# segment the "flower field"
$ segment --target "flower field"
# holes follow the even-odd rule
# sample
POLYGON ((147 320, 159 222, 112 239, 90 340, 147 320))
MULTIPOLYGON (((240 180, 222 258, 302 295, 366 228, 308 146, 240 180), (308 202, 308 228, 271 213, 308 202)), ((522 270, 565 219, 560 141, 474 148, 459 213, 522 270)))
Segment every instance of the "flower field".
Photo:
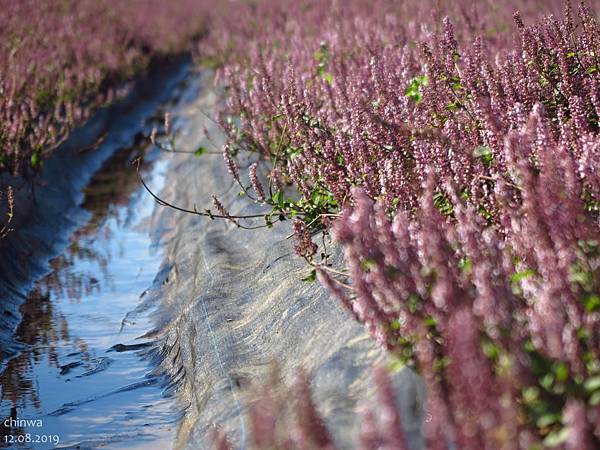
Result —
MULTIPOLYGON (((217 48, 210 61, 226 61, 219 75, 228 88, 228 102, 221 121, 231 137, 224 159, 248 196, 273 209, 266 226, 279 216, 295 219, 296 252, 314 268, 314 274, 396 359, 396 365, 409 365, 422 375, 427 387, 425 434, 428 449, 533 449, 560 446, 571 449, 595 449, 600 445, 600 251, 599 206, 600 30, 593 4, 508 2, 504 5, 433 2, 352 1, 346 2, 256 2, 238 10, 234 20, 224 20, 218 33, 201 43, 204 57, 217 48), (259 167, 253 166, 247 184, 232 161, 238 152, 255 152, 259 167), (344 250, 344 267, 333 265, 324 246, 330 235, 344 250), (266 174, 270 191, 257 180, 256 171, 266 174)), ((362 448, 404 448, 393 417, 383 408, 380 415, 366 414, 362 448)), ((333 448, 332 442, 315 438, 307 448, 333 448)), ((320 429, 308 419, 303 426, 320 429)))
MULTIPOLYGON (((427 450, 542 449, 594 450, 600 447, 600 35, 598 1, 493 1, 289 0, 226 1, 214 6, 202 1, 0 1, 0 129, 0 166, 15 173, 36 165, 98 106, 110 102, 119 83, 143 72, 156 57, 180 52, 204 30, 194 49, 200 66, 215 69, 215 81, 226 90, 219 121, 229 140, 223 151, 225 163, 247 199, 268 208, 268 214, 245 217, 231 213, 213 196, 216 212, 187 211, 233 222, 237 227, 271 227, 292 219, 296 254, 307 262, 307 282, 318 281, 347 309, 348 320, 358 320, 389 354, 393 371, 408 366, 420 375, 426 387, 423 433, 427 450), (239 157, 252 159, 248 171, 239 169, 239 157)), ((292 391, 298 420, 291 424, 279 419, 288 405, 267 389, 248 413, 254 448, 336 449, 311 399, 308 377, 303 373, 292 391)), ((409 450, 387 370, 375 369, 380 409, 363 409, 357 448, 409 450)), ((216 436, 218 448, 232 448, 224 436, 216 436)))
POLYGON ((28 168, 38 168, 45 156, 68 136, 73 127, 83 122, 94 108, 111 102, 123 83, 142 73, 152 60, 168 54, 180 52, 189 46, 189 41, 203 30, 204 4, 190 0, 167 2, 152 0, 87 0, 79 1, 25 0, 21 1, 1 0, 0 24, 0 168, 17 174, 28 168))

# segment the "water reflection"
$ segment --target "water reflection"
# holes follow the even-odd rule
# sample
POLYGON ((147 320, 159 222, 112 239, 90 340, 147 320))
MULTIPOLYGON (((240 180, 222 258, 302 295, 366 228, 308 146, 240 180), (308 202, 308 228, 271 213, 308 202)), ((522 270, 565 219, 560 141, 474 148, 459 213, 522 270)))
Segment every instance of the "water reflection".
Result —
MULTIPOLYGON (((139 155, 139 146, 146 140, 139 134, 133 147, 120 152, 107 162, 101 170, 95 174, 90 183, 84 190, 85 196, 82 208, 90 214, 86 224, 73 233, 65 253, 50 261, 51 272, 40 281, 34 290, 46 291, 53 297, 67 298, 72 301, 79 301, 82 296, 89 296, 95 291, 99 292, 101 285, 111 286, 111 275, 107 268, 111 259, 111 246, 105 244, 112 239, 113 227, 105 226, 108 219, 114 219, 117 228, 125 227, 129 221, 138 198, 134 193, 140 188, 137 176, 131 165, 131 161, 139 155), (85 272, 81 271, 83 261, 92 266, 85 272), (98 275, 102 275, 102 282, 98 279, 98 275)), ((142 167, 142 172, 148 172, 152 158, 146 158, 142 167)))
MULTIPOLYGON (((48 274, 36 283, 21 308, 23 320, 16 331, 16 339, 25 350, 10 361, 0 376, 0 418, 0 435, 23 433, 22 429, 5 427, 3 419, 48 414, 63 401, 69 401, 66 394, 76 378, 80 379, 107 369, 112 360, 104 354, 108 337, 115 339, 114 322, 135 305, 138 295, 151 281, 152 266, 147 276, 140 277, 140 268, 130 262, 148 257, 137 253, 148 250, 148 242, 132 229, 139 217, 141 193, 137 176, 130 163, 144 146, 141 133, 134 145, 119 152, 96 174, 85 190, 85 199, 81 207, 87 212, 86 221, 71 237, 64 253, 50 261, 48 274), (131 304, 124 304, 124 311, 112 311, 121 296, 127 296, 131 304)), ((146 174, 151 170, 153 155, 147 155, 142 169, 146 174)), ((3 438, 0 447, 8 446, 3 438)))

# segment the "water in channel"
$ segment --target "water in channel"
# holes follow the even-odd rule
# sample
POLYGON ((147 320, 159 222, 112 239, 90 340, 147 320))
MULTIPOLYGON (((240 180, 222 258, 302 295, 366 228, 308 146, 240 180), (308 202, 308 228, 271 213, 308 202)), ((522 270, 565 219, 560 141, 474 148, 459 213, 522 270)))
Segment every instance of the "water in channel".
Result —
MULTIPOLYGON (((128 321, 127 314, 139 304, 141 295, 153 282, 161 261, 160 251, 152 246, 148 230, 154 205, 152 199, 143 193, 130 161, 145 144, 141 138, 138 146, 122 150, 106 162, 85 189, 85 200, 81 207, 80 226, 70 237, 68 246, 64 252, 50 261, 50 272, 35 284, 21 309, 23 320, 15 334, 23 352, 8 362, 0 378, 1 447, 43 449, 59 447, 84 449, 89 448, 165 449, 172 447, 178 417, 171 398, 164 395, 165 381, 161 376, 152 375, 152 363, 143 355, 148 349, 148 340, 137 339, 152 328, 149 318, 141 314, 128 321)), ((155 161, 145 163, 145 177, 158 187, 162 184, 167 162, 155 155, 155 161)))

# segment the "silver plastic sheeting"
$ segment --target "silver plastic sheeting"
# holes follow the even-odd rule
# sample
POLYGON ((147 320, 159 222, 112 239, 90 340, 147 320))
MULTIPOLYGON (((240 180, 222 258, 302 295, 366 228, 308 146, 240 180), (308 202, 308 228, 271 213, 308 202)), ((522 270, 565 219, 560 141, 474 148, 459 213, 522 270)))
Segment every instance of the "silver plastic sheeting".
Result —
MULTIPOLYGON (((154 238, 166 248, 162 279, 139 309, 155 307, 156 329, 148 335, 159 337, 161 348, 157 350, 161 366, 171 377, 173 390, 185 411, 175 447, 192 449, 210 448, 212 430, 223 429, 238 448, 247 448, 250 436, 244 414, 254 389, 268 381, 273 362, 277 363, 286 384, 292 384, 301 366, 309 373, 315 401, 340 448, 353 448, 358 428, 356 409, 358 404, 373 401, 372 366, 386 361, 384 353, 361 326, 318 284, 301 281, 309 273, 306 264, 294 254, 290 222, 276 223, 272 229, 243 230, 223 221, 215 221, 157 206, 153 226, 154 238)), ((173 154, 165 189, 160 194, 163 199, 182 207, 214 210, 210 197, 215 193, 230 211, 237 214, 261 212, 260 207, 239 194, 240 188, 228 174, 221 154, 173 154)), ((207 76, 197 101, 187 107, 176 120, 182 120, 177 141, 178 150, 194 151, 201 145, 214 152, 220 152, 223 139, 216 124, 207 117, 213 117, 220 94, 211 88, 211 78, 207 76), (209 130, 209 139, 202 131, 209 130)), ((405 429, 414 448, 421 448, 420 428, 423 393, 418 377, 408 369, 393 375, 405 429)), ((241 172, 246 178, 247 170, 242 167, 241 172)))

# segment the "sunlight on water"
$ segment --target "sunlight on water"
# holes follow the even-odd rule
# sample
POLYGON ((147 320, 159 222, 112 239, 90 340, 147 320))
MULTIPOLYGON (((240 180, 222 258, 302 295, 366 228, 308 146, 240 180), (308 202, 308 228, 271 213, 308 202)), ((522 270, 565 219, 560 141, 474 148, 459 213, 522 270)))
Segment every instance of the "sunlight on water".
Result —
MULTIPOLYGON (((104 165, 85 190, 85 198, 82 208, 85 212, 81 225, 72 235, 64 253, 50 261, 49 273, 36 283, 22 307, 23 321, 17 331, 17 339, 25 350, 9 362, 0 377, 1 395, 0 416, 4 418, 0 426, 7 437, 0 445, 27 448, 54 448, 57 439, 60 447, 80 444, 82 448, 101 446, 105 448, 166 448, 170 446, 177 422, 172 400, 163 396, 165 379, 148 375, 152 368, 138 351, 110 351, 117 344, 138 344, 144 342, 136 339, 152 327, 148 318, 136 316, 135 321, 124 321, 124 317, 138 305, 141 295, 152 283, 160 265, 160 253, 152 248, 146 224, 154 206, 150 196, 141 195, 138 180, 130 162, 138 149, 123 150, 104 165), (17 442, 16 436, 29 436, 29 442, 17 442)), ((155 186, 161 186, 166 162, 159 160, 144 170, 155 186)))

